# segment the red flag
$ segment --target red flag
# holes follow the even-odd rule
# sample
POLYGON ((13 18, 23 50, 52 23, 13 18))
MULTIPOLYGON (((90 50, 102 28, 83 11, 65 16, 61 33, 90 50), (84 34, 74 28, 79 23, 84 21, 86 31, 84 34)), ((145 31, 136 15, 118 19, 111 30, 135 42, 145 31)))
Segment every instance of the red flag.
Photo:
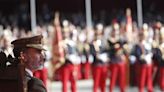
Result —
POLYGON ((126 11, 126 25, 127 23, 126 27, 126 31, 129 31, 127 32, 132 31, 132 23, 131 10, 128 8, 126 11))
POLYGON ((61 27, 58 25, 57 27, 55 24, 54 29, 55 27, 54 31, 55 33, 53 43, 53 55, 55 59, 58 58, 58 59, 64 57, 64 51, 62 45, 62 38, 61 27))
POLYGON ((63 46, 62 41, 62 35, 60 23, 59 18, 59 14, 57 13, 55 14, 54 27, 54 34, 55 32, 53 43, 53 62, 60 62, 61 58, 64 58, 64 50, 62 44, 63 46))
POLYGON ((128 8, 126 11, 126 33, 127 41, 131 43, 132 42, 134 42, 132 28, 132 23, 131 10, 128 8))
POLYGON ((64 58, 64 51, 62 38, 61 25, 60 27, 59 14, 57 13, 55 14, 54 25, 54 35, 53 42, 52 46, 53 44, 52 49, 53 47, 52 56, 53 60, 52 61, 52 71, 53 73, 52 78, 55 79, 57 78, 54 76, 58 76, 57 72, 57 68, 58 70, 64 62, 65 61, 64 58))

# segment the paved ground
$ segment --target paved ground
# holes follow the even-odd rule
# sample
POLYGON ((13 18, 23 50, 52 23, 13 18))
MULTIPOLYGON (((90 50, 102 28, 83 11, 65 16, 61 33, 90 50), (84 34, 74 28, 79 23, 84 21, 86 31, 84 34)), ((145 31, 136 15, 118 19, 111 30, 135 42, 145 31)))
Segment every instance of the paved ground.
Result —
MULTIPOLYGON (((77 81, 77 92, 94 92, 92 91, 93 81, 91 79, 89 80, 81 80, 77 81)), ((62 85, 60 81, 56 81, 52 83, 47 83, 49 84, 48 88, 48 92, 62 92, 61 89, 62 85)), ((137 87, 130 87, 126 89, 126 92, 138 92, 137 87)), ((155 87, 154 90, 154 92, 161 92, 158 87, 155 87)), ((109 91, 108 89, 109 81, 107 81, 106 92, 110 92, 109 91)), ((120 92, 118 87, 116 87, 113 92, 120 92)), ((69 92, 71 92, 69 88, 70 88, 69 86, 68 91, 69 92)), ((148 92, 146 90, 146 88, 144 92, 148 92)))

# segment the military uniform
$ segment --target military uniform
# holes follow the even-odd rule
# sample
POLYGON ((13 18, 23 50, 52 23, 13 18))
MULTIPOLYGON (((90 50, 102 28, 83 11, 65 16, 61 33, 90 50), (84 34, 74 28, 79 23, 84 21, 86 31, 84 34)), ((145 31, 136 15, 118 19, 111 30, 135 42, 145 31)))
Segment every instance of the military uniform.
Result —
POLYGON ((136 60, 139 64, 139 69, 138 67, 139 71, 139 75, 138 79, 139 85, 138 83, 139 91, 139 92, 143 92, 145 84, 145 82, 146 82, 148 89, 149 92, 153 92, 153 87, 152 72, 152 52, 151 45, 147 43, 142 39, 136 46, 135 44, 135 54, 134 54, 136 58, 136 60))
POLYGON ((121 91, 121 92, 125 92, 126 82, 126 64, 124 51, 122 47, 122 45, 119 41, 115 41, 113 42, 109 40, 108 43, 109 41, 109 48, 110 46, 109 51, 109 58, 110 56, 109 69, 111 74, 110 75, 110 86, 109 88, 110 92, 112 92, 114 87, 116 83, 117 78, 120 80, 118 80, 121 91))
POLYGON ((67 92, 68 85, 67 84, 70 80, 71 86, 71 88, 72 92, 76 92, 77 90, 76 85, 76 81, 78 78, 78 70, 79 72, 78 68, 79 70, 78 66, 80 63, 80 59, 77 52, 76 44, 73 40, 69 39, 65 39, 65 59, 66 59, 64 64, 63 65, 60 70, 61 72, 61 76, 62 86, 63 84, 62 88, 62 92, 67 92))
MULTIPOLYGON (((27 92, 47 92, 44 84, 43 85, 43 81, 35 77, 33 77, 33 75, 29 73, 30 72, 26 70, 26 74, 27 86, 28 84, 27 88, 27 92)), ((31 73, 32 73, 32 72, 31 71, 31 73)))
MULTIPOLYGON (((81 58, 81 75, 82 79, 89 79, 91 70, 91 64, 93 61, 93 57, 90 52, 90 50, 89 43, 83 43, 84 45, 80 54, 81 58)), ((81 43, 80 45, 82 45, 81 43)))
POLYGON ((91 53, 93 57, 92 69, 93 83, 94 81, 93 88, 93 92, 97 92, 100 87, 101 92, 105 92, 106 83, 107 75, 107 65, 108 59, 107 54, 105 50, 105 46, 104 48, 102 44, 98 44, 102 42, 99 42, 103 40, 100 39, 95 40, 92 44, 90 44, 91 53))
MULTIPOLYGON (((38 35, 38 36, 23 38, 18 39, 11 42, 12 45, 13 43, 14 48, 13 50, 15 58, 18 59, 20 59, 20 53, 25 50, 29 48, 32 48, 38 50, 46 50, 43 48, 42 41, 43 36, 42 35, 38 35)), ((25 80, 27 83, 27 92, 47 92, 46 88, 45 87, 45 86, 41 80, 34 77, 33 78, 32 70, 31 70, 26 67, 28 65, 25 65, 26 75, 25 73, 26 78, 25 80)), ((21 61, 21 62, 25 63, 22 61, 21 61)), ((39 66, 40 68, 40 65, 39 66)))

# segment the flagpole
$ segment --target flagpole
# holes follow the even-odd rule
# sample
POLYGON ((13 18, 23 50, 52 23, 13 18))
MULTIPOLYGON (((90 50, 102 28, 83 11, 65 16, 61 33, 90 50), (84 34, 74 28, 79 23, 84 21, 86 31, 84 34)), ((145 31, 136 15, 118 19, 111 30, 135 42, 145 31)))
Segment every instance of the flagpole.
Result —
POLYGON ((138 24, 139 28, 141 28, 143 24, 143 20, 142 7, 142 0, 137 0, 137 12, 138 24))
POLYGON ((92 28, 92 20, 91 7, 91 0, 85 0, 85 4, 86 14, 86 24, 88 28, 92 28))
POLYGON ((31 29, 33 32, 36 27, 36 11, 35 0, 30 0, 30 4, 31 18, 31 29))

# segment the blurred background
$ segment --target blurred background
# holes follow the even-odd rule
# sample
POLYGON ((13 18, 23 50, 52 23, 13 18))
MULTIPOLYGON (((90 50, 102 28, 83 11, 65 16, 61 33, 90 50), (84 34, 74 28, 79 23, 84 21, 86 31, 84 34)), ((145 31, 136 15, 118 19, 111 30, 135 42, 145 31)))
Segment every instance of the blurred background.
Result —
MULTIPOLYGON (((60 11, 61 13, 62 19, 66 18, 73 22, 75 22, 77 16, 78 17, 82 17, 82 22, 85 22, 85 0, 71 0, 67 1, 63 0, 36 0, 36 8, 37 20, 37 24, 41 24, 43 22, 47 21, 49 22, 53 20, 55 10, 56 11, 60 11), (46 21, 45 19, 46 15, 48 17, 46 21), (76 16, 75 18, 71 18, 75 16, 76 16)), ((92 19, 94 24, 98 23, 99 22, 103 22, 107 25, 110 24, 112 19, 114 18, 118 18, 120 22, 123 19, 126 8, 131 8, 132 12, 132 16, 134 21, 137 21, 137 0, 123 0, 125 1, 119 0, 114 1, 110 0, 101 0, 103 1, 97 0, 93 0, 91 1, 92 15, 92 19)), ((14 25, 14 23, 11 23, 11 17, 13 17, 13 19, 17 20, 15 24, 21 26, 19 23, 20 19, 17 19, 24 14, 29 18, 26 20, 30 21, 30 0, 11 0, 13 1, 5 0, 1 0, 0 2, 1 6, 0 4, 1 15, 0 13, 1 19, 1 24, 5 25, 9 24, 14 25), (7 23, 3 22, 6 20, 7 23)), ((162 17, 163 19, 163 6, 162 2, 164 1, 156 0, 157 1, 142 0, 142 1, 143 21, 147 23, 153 22, 159 20, 163 22, 162 17)))
POLYGON ((41 34, 44 36, 44 45, 47 50, 45 53, 45 64, 44 68, 38 71, 34 72, 34 75, 42 80, 46 85, 48 92, 98 92, 97 90, 104 92, 128 92, 143 92, 147 90, 150 92, 160 92, 164 91, 164 62, 163 64, 164 56, 164 30, 163 26, 164 20, 164 7, 163 5, 164 1, 158 0, 0 0, 0 49, 7 54, 12 54, 12 47, 10 42, 18 38, 41 34), (141 49, 136 49, 137 45, 141 49))

